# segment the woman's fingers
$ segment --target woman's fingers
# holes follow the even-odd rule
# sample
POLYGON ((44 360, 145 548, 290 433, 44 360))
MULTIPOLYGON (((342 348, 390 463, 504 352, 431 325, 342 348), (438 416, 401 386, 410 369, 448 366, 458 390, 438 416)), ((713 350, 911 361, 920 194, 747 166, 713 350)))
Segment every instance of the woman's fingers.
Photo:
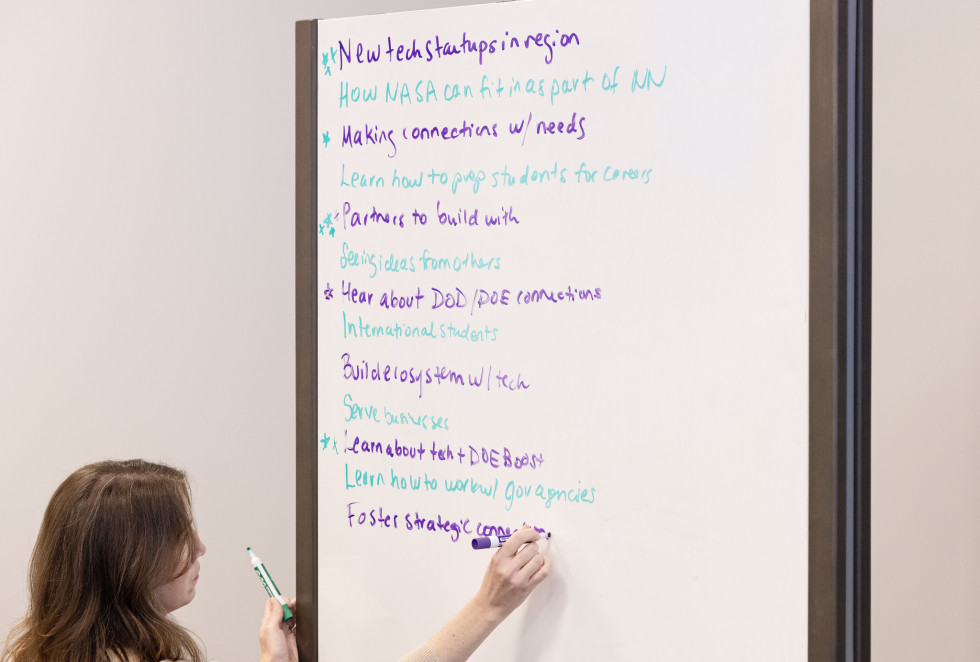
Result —
POLYGON ((281 604, 274 598, 269 597, 265 603, 265 610, 264 619, 267 621, 276 622, 273 620, 277 618, 281 621, 283 613, 281 604))
MULTIPOLYGON (((260 647, 262 652, 261 662, 296 662, 297 658, 296 645, 296 616, 287 621, 283 621, 283 609, 281 603, 275 598, 269 598, 265 604, 263 617, 259 632, 260 647)), ((291 609, 295 609, 295 600, 287 600, 287 604, 291 609)))
POLYGON ((514 559, 521 566, 525 565, 532 557, 539 553, 539 548, 536 542, 531 541, 525 545, 514 554, 514 559))
POLYGON ((497 553, 507 556, 512 556, 516 555, 522 546, 533 541, 540 539, 540 534, 529 526, 525 526, 513 533, 509 538, 500 548, 497 553))
MULTIPOLYGON (((502 574, 508 575, 512 584, 519 586, 525 584, 546 564, 546 557, 542 554, 536 541, 540 539, 540 535, 532 528, 526 526, 513 533, 496 554, 500 556, 498 560, 502 574)), ((546 574, 537 579, 536 583, 544 578, 546 574)))
POLYGON ((524 568, 528 568, 533 565, 537 566, 531 573, 527 580, 528 584, 533 587, 540 583, 550 574, 551 564, 550 558, 542 554, 527 564, 524 568), (536 562, 540 560, 540 564, 536 562))
POLYGON ((520 559, 524 555, 524 551, 535 543, 531 543, 526 548, 520 552, 516 558, 520 568, 515 575, 515 580, 517 584, 525 584, 529 583, 531 579, 545 564, 545 556, 537 552, 536 547, 534 553, 525 559, 520 559))

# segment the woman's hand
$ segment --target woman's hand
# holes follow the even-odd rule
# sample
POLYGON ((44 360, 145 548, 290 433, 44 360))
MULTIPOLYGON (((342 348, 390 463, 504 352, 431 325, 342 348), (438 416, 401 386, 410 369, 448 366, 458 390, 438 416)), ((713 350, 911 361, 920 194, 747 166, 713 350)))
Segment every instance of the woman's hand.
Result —
POLYGON ((514 532, 495 553, 488 566, 481 586, 474 600, 479 603, 492 619, 500 622, 525 600, 535 587, 548 576, 551 566, 550 559, 540 553, 536 540, 540 540, 540 535, 532 528, 526 526, 514 532))
POLYGON ((282 605, 274 598, 269 598, 265 604, 265 610, 259 632, 259 640, 261 652, 260 662, 298 662, 298 655, 295 631, 296 623, 296 615, 295 600, 288 600, 287 604, 294 613, 294 618, 284 622, 282 605))

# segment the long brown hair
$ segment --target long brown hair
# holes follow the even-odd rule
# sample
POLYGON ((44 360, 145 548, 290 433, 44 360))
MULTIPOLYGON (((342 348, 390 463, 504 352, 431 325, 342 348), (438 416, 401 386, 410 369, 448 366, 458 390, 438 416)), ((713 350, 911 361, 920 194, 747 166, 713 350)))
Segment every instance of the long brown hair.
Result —
POLYGON ((194 635, 171 619, 153 597, 154 590, 191 566, 197 539, 190 507, 190 489, 185 473, 170 466, 138 460, 96 462, 78 469, 57 488, 46 510, 30 563, 29 580, 30 601, 27 613, 10 634, 0 662, 107 662, 114 659, 148 662, 163 660, 186 660, 204 662, 204 655, 194 635))

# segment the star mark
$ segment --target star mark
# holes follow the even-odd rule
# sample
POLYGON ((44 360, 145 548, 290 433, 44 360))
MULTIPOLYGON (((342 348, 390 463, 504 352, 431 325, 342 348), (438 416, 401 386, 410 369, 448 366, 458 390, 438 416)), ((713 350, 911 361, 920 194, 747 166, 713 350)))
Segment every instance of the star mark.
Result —
POLYGON ((325 451, 332 448, 335 454, 339 456, 339 451, 337 447, 337 440, 332 438, 328 436, 324 433, 322 438, 320 441, 323 445, 323 450, 325 451))
POLYGON ((327 147, 330 141, 329 132, 324 132, 322 137, 324 146, 327 147))
POLYGON ((331 237, 335 236, 336 229, 333 224, 332 219, 333 214, 328 214, 324 222, 318 224, 318 232, 321 236, 325 235, 325 232, 328 232, 331 237))
POLYGON ((327 300, 331 300, 333 296, 333 290, 327 282, 326 288, 323 292, 326 301, 327 300))

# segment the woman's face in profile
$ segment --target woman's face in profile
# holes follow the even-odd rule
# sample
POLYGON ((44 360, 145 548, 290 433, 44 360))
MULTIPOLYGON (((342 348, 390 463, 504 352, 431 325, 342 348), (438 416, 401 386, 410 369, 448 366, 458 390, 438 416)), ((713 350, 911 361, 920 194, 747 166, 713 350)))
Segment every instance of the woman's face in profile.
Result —
POLYGON ((171 612, 184 606, 193 600, 200 571, 200 563, 199 559, 206 551, 206 547, 195 532, 195 542, 194 549, 186 550, 177 567, 182 572, 154 590, 154 597, 166 612, 171 612), (187 562, 191 561, 188 567, 187 562))

